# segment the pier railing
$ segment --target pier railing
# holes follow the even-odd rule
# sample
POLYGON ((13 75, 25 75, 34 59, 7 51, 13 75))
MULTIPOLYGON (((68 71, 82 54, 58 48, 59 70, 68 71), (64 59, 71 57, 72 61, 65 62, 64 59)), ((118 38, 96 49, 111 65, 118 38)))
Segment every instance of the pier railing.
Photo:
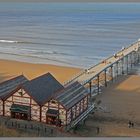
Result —
POLYGON ((73 121, 69 127, 66 129, 69 129, 75 126, 80 122, 84 120, 88 117, 89 113, 93 111, 95 107, 95 103, 91 105, 90 105, 86 111, 80 115, 77 119, 73 121))
MULTIPOLYGON (((75 81, 77 80, 75 79, 79 79, 78 78, 86 73, 86 69, 84 70, 83 70, 79 73, 74 76, 69 80, 63 83, 65 84, 62 85, 66 86, 73 83, 75 81)), ((130 53, 127 54, 122 57, 121 57, 112 63, 111 63, 104 68, 100 70, 102 71, 100 71, 93 77, 92 77, 89 79, 81 82, 81 84, 86 84, 87 82, 95 77, 103 71, 118 61, 120 61, 123 57, 128 55, 130 53)), ((112 58, 114 56, 112 55, 106 59, 103 60, 97 64, 87 69, 87 70, 91 71, 90 70, 94 69, 94 68, 102 63, 102 61, 106 60, 106 61, 112 58)), ((138 44, 139 42, 140 41, 136 41, 132 43, 132 44, 125 48, 125 50, 127 50, 131 47, 138 44)), ((117 54, 123 53, 123 50, 121 50, 116 53, 117 54)), ((130 54, 132 52, 131 50, 130 54)))

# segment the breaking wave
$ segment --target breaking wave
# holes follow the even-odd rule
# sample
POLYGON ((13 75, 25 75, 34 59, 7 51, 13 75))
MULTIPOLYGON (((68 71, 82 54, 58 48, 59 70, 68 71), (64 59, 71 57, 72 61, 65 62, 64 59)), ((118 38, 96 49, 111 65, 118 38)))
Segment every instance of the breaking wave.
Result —
POLYGON ((11 40, 0 40, 0 43, 22 43, 33 44, 37 44, 35 43, 23 41, 19 41, 11 40))
POLYGON ((0 40, 0 43, 20 43, 18 41, 8 40, 0 40))

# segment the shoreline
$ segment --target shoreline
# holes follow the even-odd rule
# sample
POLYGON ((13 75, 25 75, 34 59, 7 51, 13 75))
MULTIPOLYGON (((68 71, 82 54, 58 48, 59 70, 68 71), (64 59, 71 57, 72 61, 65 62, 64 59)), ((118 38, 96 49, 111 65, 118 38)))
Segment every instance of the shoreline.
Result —
POLYGON ((0 60, 7 60, 16 61, 20 60, 18 61, 27 63, 40 64, 47 64, 60 66, 64 67, 62 66, 69 67, 78 68, 82 69, 85 67, 81 65, 82 66, 71 63, 73 62, 68 62, 56 60, 54 59, 55 60, 47 58, 43 58, 35 56, 22 55, 18 54, 2 53, 0 51, 0 60), (4 58, 7 57, 6 59, 4 58))
POLYGON ((0 66, 1 64, 0 71, 0 83, 4 81, 19 75, 23 75, 22 74, 30 80, 41 75, 46 73, 49 72, 60 82, 63 83, 68 80, 72 78, 75 75, 81 71, 83 69, 78 68, 63 66, 56 65, 50 64, 42 64, 26 62, 15 61, 13 60, 0 59, 0 66))

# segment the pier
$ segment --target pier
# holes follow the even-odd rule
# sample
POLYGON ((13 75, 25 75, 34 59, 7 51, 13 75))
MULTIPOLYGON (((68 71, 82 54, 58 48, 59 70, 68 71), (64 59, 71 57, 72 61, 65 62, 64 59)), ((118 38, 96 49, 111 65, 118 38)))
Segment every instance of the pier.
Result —
MULTIPOLYGON (((138 64, 140 61, 140 40, 137 40, 139 41, 135 42, 126 48, 122 48, 121 51, 120 51, 108 58, 102 61, 98 64, 88 69, 86 69, 82 71, 70 80, 64 83, 65 88, 66 87, 77 81, 83 85, 88 89, 91 98, 101 93, 101 87, 107 87, 108 84, 112 82, 115 82, 116 78, 117 78, 121 75, 127 74, 130 72, 134 65, 138 64)), ((72 127, 77 124, 88 116, 89 113, 94 110, 94 103, 91 103, 89 106, 89 111, 86 112, 89 112, 85 114, 85 117, 79 116, 78 120, 75 120, 73 125, 70 127, 72 127)))
POLYGON ((83 71, 75 77, 68 81, 64 83, 64 86, 67 86, 71 84, 76 81, 80 82, 80 83, 86 87, 87 87, 91 94, 91 96, 95 94, 100 92, 100 87, 103 86, 107 87, 108 82, 112 81, 113 82, 119 75, 128 74, 128 73, 132 68, 134 65, 140 62, 140 40, 138 40, 138 41, 132 44, 129 47, 125 48, 121 48, 123 49, 112 56, 104 60, 98 64, 90 68, 83 71))

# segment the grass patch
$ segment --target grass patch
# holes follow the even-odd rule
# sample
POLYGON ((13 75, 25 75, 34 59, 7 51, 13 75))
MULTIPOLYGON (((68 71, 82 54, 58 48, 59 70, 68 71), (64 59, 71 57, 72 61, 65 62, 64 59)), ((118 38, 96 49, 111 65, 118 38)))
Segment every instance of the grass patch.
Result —
POLYGON ((25 132, 13 129, 6 128, 5 126, 1 125, 0 126, 0 137, 36 137, 36 135, 35 134, 31 134, 30 132, 30 134, 25 132))

